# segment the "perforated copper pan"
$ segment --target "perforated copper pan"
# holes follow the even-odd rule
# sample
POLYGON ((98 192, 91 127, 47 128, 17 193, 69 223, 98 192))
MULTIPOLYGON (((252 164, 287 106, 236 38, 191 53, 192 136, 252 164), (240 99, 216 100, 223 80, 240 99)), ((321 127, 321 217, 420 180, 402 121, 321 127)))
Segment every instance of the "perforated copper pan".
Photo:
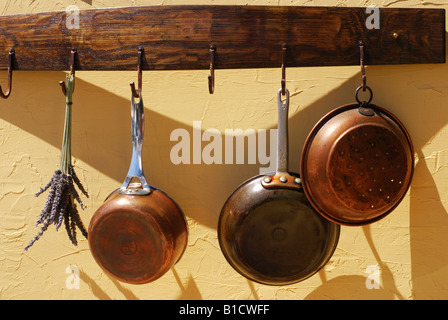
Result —
POLYGON ((410 185, 414 167, 414 155, 412 143, 408 133, 402 123, 393 114, 382 108, 368 102, 348 104, 335 109, 324 116, 314 127, 305 141, 301 158, 301 173, 303 189, 312 206, 325 218, 342 225, 363 225, 371 223, 383 218, 394 210, 403 199, 410 185))

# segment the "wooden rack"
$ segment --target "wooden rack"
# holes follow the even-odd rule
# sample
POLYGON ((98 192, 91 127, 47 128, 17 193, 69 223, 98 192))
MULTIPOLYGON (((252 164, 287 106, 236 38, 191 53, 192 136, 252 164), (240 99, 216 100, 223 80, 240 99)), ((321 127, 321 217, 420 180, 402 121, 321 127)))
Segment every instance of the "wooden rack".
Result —
POLYGON ((445 9, 419 9, 379 8, 379 29, 368 29, 365 22, 371 14, 366 12, 366 8, 272 6, 187 6, 150 6, 79 10, 79 29, 67 29, 66 21, 72 13, 65 11, 4 16, 0 17, 0 69, 7 69, 9 48, 15 49, 13 70, 68 70, 70 66, 70 52, 73 47, 77 50, 75 70, 136 70, 138 48, 143 46, 142 70, 175 70, 208 69, 210 65, 210 45, 216 46, 214 65, 216 69, 260 68, 276 68, 282 65, 282 46, 286 42, 287 52, 285 63, 287 67, 359 65, 360 57, 358 43, 361 39, 365 44, 365 65, 445 63, 445 9))

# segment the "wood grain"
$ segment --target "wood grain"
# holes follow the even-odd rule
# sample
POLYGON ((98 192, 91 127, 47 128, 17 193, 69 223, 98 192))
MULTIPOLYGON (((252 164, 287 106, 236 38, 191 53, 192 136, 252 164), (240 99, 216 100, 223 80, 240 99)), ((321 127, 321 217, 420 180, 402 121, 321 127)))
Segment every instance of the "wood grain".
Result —
POLYGON ((309 66, 338 66, 359 64, 358 40, 363 40, 365 44, 365 64, 402 64, 445 63, 445 9, 418 9, 380 8, 380 29, 367 29, 365 22, 369 15, 364 8, 272 6, 189 6, 149 6, 83 10, 79 11, 80 29, 69 29, 65 26, 68 15, 65 11, 5 16, 0 17, 0 69, 7 69, 8 49, 15 48, 14 70, 69 70, 70 48, 77 48, 76 70, 137 70, 137 48, 142 45, 145 50, 143 57, 143 70, 185 70, 209 68, 209 44, 216 44, 215 69, 264 68, 275 68, 281 66, 282 43, 287 43, 286 67, 309 66))

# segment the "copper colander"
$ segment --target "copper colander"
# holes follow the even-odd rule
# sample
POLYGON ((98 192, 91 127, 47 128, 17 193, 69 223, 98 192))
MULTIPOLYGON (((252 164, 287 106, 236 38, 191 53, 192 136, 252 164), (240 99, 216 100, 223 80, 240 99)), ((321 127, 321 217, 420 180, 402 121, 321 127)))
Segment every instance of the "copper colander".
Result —
POLYGON ((301 170, 302 184, 306 195, 311 204, 321 215, 334 222, 345 225, 362 225, 371 223, 384 217, 395 209, 404 197, 410 185, 414 166, 414 155, 411 140, 405 128, 396 117, 384 109, 375 105, 348 104, 331 111, 320 120, 311 131, 304 145, 301 162, 301 170))

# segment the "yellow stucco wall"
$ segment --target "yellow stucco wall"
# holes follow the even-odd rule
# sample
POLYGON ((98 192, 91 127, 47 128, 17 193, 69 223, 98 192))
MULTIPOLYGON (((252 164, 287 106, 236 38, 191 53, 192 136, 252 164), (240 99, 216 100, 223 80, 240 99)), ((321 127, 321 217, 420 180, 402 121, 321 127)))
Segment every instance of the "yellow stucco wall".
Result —
MULTIPOLYGON (((244 180, 258 174, 261 164, 172 164, 169 153, 176 142, 170 140, 170 132, 181 127, 192 133, 193 121, 201 121, 201 129, 274 129, 277 123, 276 96, 281 77, 280 69, 216 70, 216 93, 210 96, 207 87, 208 70, 144 72, 143 78, 146 124, 143 156, 145 172, 150 183, 167 192, 180 204, 186 214, 190 231, 188 246, 180 262, 159 280, 145 285, 125 284, 107 277, 93 259, 87 241, 81 237, 77 248, 71 244, 64 230, 49 229, 29 251, 22 250, 39 229, 34 226, 46 199, 46 194, 37 198, 33 195, 49 180, 59 164, 65 106, 58 82, 65 79, 65 72, 14 72, 14 91, 9 99, 0 101, 0 299, 448 299, 448 85, 448 67, 444 65, 404 65, 400 66, 367 66, 368 83, 375 93, 375 103, 388 109, 404 123, 413 141, 417 160, 411 188, 399 207, 385 219, 366 227, 342 227, 339 244, 331 260, 318 274, 298 284, 278 287, 252 283, 235 272, 226 261, 219 248, 216 229, 220 209, 231 192, 244 180), (377 265, 380 272, 378 289, 367 289, 369 267, 377 265), (73 287, 70 265, 79 270, 79 287, 73 287)), ((136 81, 136 72, 79 72, 76 76, 73 111, 72 146, 73 159, 78 175, 90 194, 90 199, 83 198, 87 208, 80 214, 86 225, 108 194, 122 183, 128 169, 131 153, 130 130, 130 81, 136 81)), ((340 105, 352 102, 354 91, 360 80, 359 67, 330 67, 326 68, 291 68, 287 70, 287 87, 291 93, 290 120, 290 170, 298 172, 301 148, 309 131, 322 115, 340 105)), ((70 4, 83 9, 122 6, 193 4, 185 0, 126 0, 54 1, 1 0, 0 15, 63 10, 70 4)), ((312 0, 282 1, 260 0, 208 1, 195 0, 194 4, 349 6, 448 8, 447 1, 395 0, 312 0)), ((0 84, 6 84, 6 71, 1 71, 0 84)))

